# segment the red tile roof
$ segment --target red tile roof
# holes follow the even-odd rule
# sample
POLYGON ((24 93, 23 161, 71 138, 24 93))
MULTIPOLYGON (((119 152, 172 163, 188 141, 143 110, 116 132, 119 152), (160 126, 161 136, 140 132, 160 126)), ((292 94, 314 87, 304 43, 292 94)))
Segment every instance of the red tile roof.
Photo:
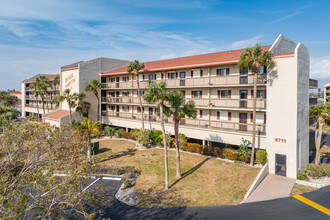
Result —
POLYGON ((21 95, 21 92, 17 91, 13 92, 10 92, 11 95, 21 95))
POLYGON ((46 79, 47 77, 49 81, 53 81, 56 76, 60 74, 51 75, 41 74, 37 74, 37 75, 25 81, 22 82, 27 83, 31 83, 36 81, 36 78, 42 75, 46 76, 46 79))
MULTIPOLYGON (((147 62, 144 63, 145 67, 141 72, 157 71, 166 70, 176 69, 193 68, 197 67, 217 65, 222 64, 237 63, 241 54, 245 49, 238 49, 240 50, 235 50, 220 52, 191 56, 162 60, 147 62)), ((127 66, 121 68, 104 73, 103 76, 118 74, 127 74, 127 66)), ((271 45, 267 46, 263 46, 262 49, 265 50, 270 50, 271 45)))
POLYGON ((44 116, 43 118, 48 120, 59 121, 60 118, 66 115, 70 114, 70 112, 65 110, 61 110, 57 111, 48 115, 44 116))

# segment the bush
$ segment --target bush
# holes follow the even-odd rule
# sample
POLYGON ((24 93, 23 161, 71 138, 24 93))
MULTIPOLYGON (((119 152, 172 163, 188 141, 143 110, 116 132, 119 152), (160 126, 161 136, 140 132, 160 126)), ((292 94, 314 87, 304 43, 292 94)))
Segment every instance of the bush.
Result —
POLYGON ((316 178, 322 177, 327 176, 325 177, 330 177, 330 164, 322 164, 320 165, 310 164, 306 166, 304 171, 306 172, 304 173, 311 177, 316 178))
POLYGON ((153 143, 158 146, 162 146, 163 145, 162 140, 163 142, 162 135, 162 131, 153 129, 150 132, 150 137, 152 141, 152 143, 153 143))
POLYGON ((223 154, 224 158, 231 160, 237 160, 242 161, 242 155, 240 151, 228 148, 227 148, 223 150, 223 154))
POLYGON ((267 161, 267 152, 265 150, 257 149, 256 152, 256 163, 258 163, 265 164, 267 161))
POLYGON ((124 182, 124 189, 126 189, 132 187, 133 185, 129 179, 126 179, 124 182))
POLYGON ((214 155, 215 156, 221 158, 222 158, 223 154, 222 149, 219 147, 214 147, 214 153, 213 151, 214 155))
POLYGON ((212 156, 214 156, 214 151, 213 147, 207 145, 203 145, 202 152, 203 155, 212 156))
POLYGON ((180 143, 183 142, 187 142, 188 139, 184 134, 180 133, 178 135, 178 140, 180 143))
POLYGON ((132 138, 132 133, 130 132, 124 131, 121 136, 122 138, 129 139, 133 139, 134 140, 133 136, 132 138))
POLYGON ((152 141, 150 137, 150 135, 151 131, 147 129, 143 130, 142 129, 138 131, 135 135, 135 137, 138 143, 143 145, 146 146, 151 143, 152 143, 152 141))
POLYGON ((309 179, 307 175, 304 173, 300 173, 297 175, 297 179, 300 180, 308 180, 309 179))
POLYGON ((180 143, 180 149, 184 151, 187 151, 188 145, 188 143, 187 142, 184 142, 180 143))
POLYGON ((117 136, 115 137, 121 138, 124 131, 125 130, 121 128, 117 130, 115 135, 117 136))
POLYGON ((251 142, 250 141, 243 138, 242 137, 242 141, 238 151, 240 152, 242 161, 247 162, 250 160, 252 150, 250 149, 251 145, 251 142))
POLYGON ((115 128, 114 128, 110 126, 105 126, 104 131, 104 132, 107 136, 112 137, 115 135, 115 128))
POLYGON ((194 143, 188 143, 187 146, 187 151, 192 152, 194 152, 195 153, 198 148, 198 151, 202 151, 202 146, 200 144, 194 143))

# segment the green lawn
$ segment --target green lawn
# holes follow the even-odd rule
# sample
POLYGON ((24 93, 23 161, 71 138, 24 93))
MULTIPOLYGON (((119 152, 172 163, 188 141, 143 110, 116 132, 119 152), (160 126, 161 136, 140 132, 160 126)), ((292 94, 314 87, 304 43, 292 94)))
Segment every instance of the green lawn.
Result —
POLYGON ((169 150, 169 178, 170 188, 168 191, 164 190, 164 153, 163 149, 152 149, 139 151, 134 149, 135 144, 124 140, 101 140, 100 145, 101 153, 93 157, 97 164, 125 166, 132 166, 141 171, 134 189, 140 200, 139 205, 145 207, 163 207, 186 206, 197 206, 228 205, 239 204, 252 183, 259 172, 259 168, 248 167, 237 163, 230 163, 182 152, 181 157, 182 179, 175 179, 176 166, 175 159, 175 151, 169 150))

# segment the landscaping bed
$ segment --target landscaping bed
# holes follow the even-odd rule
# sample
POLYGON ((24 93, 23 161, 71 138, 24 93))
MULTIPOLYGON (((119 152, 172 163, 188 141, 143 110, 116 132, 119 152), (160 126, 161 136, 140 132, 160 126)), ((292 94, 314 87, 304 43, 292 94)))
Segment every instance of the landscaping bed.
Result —
POLYGON ((134 187, 134 191, 139 200, 138 205, 142 207, 162 207, 195 206, 230 205, 239 204, 252 183, 259 172, 259 168, 250 167, 235 163, 230 163, 211 158, 208 158, 183 152, 181 154, 181 163, 182 179, 175 179, 176 168, 175 151, 169 151, 169 180, 170 190, 164 190, 164 153, 163 149, 134 150, 135 143, 124 140, 109 140, 100 140, 100 154, 93 157, 97 165, 105 165, 107 166, 116 165, 120 167, 132 167, 140 173, 138 178, 134 187))

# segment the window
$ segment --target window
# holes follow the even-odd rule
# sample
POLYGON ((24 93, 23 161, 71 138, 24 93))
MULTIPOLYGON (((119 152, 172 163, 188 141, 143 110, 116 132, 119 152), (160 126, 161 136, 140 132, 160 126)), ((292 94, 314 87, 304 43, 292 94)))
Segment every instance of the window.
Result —
POLYGON ((228 90, 222 90, 221 93, 221 98, 228 98, 228 90))
POLYGON ((201 119, 203 116, 203 111, 201 109, 199 114, 200 116, 201 119))
POLYGON ((240 75, 244 75, 248 74, 248 69, 249 68, 245 67, 241 69, 240 70, 240 75))
POLYGON ((122 109, 124 112, 128 112, 129 111, 129 107, 127 106, 123 106, 122 109))
MULTIPOLYGON (((139 107, 137 107, 137 112, 140 113, 141 113, 141 108, 139 107)), ((144 114, 144 107, 142 107, 142 110, 144 114)))
POLYGON ((203 70, 200 70, 200 77, 203 77, 203 70))
POLYGON ((264 98, 264 90, 257 90, 257 98, 264 98))
POLYGON ((129 92, 127 91, 123 91, 122 94, 124 96, 129 96, 129 92))
POLYGON ((127 76, 126 76, 122 78, 124 82, 125 82, 129 81, 129 77, 127 76))
POLYGON ((229 68, 225 68, 221 69, 217 69, 217 71, 216 75, 219 76, 228 76, 229 74, 229 68))
POLYGON ((240 90, 240 99, 247 99, 247 95, 248 91, 246 90, 240 90))
POLYGON ((101 77, 101 82, 104 83, 106 82, 106 78, 105 77, 101 77))
POLYGON ((217 120, 220 120, 220 112, 217 112, 217 120))
POLYGON ((253 122, 253 113, 251 113, 250 116, 250 121, 253 122))
POLYGON ((259 74, 263 75, 261 74, 266 74, 267 72, 266 71, 266 67, 265 66, 261 66, 261 68, 259 72, 257 73, 259 74))
POLYGON ((231 121, 231 112, 228 112, 228 121, 231 121))
POLYGON ((202 98, 202 91, 192 91, 192 98, 202 98))
POLYGON ((149 81, 152 81, 154 79, 152 74, 149 74, 149 81))
POLYGON ((176 73, 170 73, 170 78, 172 79, 176 79, 176 73))
POLYGON ((113 77, 111 78, 109 78, 109 81, 112 82, 110 83, 115 82, 115 78, 113 77))
MULTIPOLYGON (((142 97, 144 95, 144 91, 140 91, 140 96, 142 97)), ((138 91, 137 94, 138 96, 138 91)))
POLYGON ((181 79, 185 78, 185 72, 180 72, 180 77, 181 79))

